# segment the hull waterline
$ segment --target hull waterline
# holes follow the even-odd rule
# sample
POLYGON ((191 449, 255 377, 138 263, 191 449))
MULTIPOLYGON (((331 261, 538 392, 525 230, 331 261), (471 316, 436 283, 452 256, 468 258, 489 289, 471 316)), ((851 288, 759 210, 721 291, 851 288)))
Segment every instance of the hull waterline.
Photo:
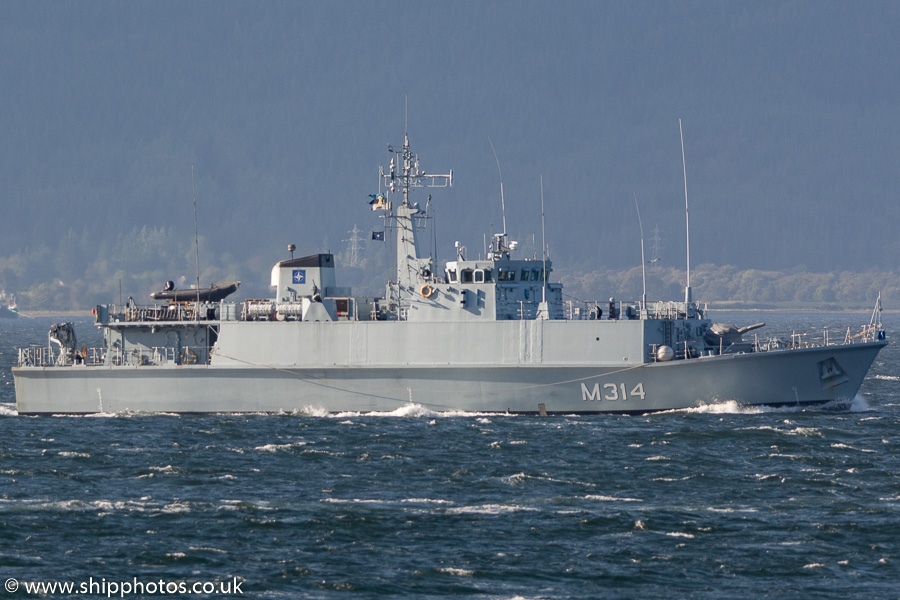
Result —
POLYGON ((14 369, 19 413, 24 415, 123 412, 215 413, 391 411, 412 402, 436 411, 536 413, 643 413, 691 407, 731 400, 743 405, 788 406, 849 403, 856 395, 868 369, 883 343, 790 350, 756 354, 730 355, 664 363, 648 363, 630 367, 555 367, 541 366, 348 368, 342 367, 216 367, 197 365, 132 368, 112 367, 19 367, 14 369), (837 365, 838 375, 823 378, 822 364, 837 365))

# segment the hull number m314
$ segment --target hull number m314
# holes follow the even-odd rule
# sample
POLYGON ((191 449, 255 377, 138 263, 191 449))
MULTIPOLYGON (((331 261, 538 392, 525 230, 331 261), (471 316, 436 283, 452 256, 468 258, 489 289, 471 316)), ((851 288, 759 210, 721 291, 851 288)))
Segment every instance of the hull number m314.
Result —
POLYGON ((594 384, 593 388, 589 388, 585 383, 581 383, 582 397, 583 401, 626 401, 633 397, 637 397, 644 401, 645 395, 643 383, 639 381, 631 390, 629 394, 625 383, 607 383, 602 385, 599 383, 594 384))

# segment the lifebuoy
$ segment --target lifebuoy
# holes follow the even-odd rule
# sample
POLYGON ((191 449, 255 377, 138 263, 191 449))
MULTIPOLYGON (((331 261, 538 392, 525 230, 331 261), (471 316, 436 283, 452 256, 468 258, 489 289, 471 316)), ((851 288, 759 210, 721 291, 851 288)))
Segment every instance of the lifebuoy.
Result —
POLYGON ((434 291, 433 287, 425 283, 420 290, 420 294, 425 298, 429 298, 433 295, 434 291))
POLYGON ((196 353, 189 348, 185 348, 182 353, 181 359, 182 364, 191 365, 197 363, 197 357, 196 353))

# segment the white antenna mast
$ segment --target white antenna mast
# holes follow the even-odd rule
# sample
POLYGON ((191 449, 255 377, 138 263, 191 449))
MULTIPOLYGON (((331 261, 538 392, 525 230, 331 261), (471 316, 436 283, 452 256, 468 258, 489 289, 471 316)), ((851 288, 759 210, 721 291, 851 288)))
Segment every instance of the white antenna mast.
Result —
POLYGON ((642 310, 646 308, 646 264, 644 252, 644 241, 641 217, 635 193, 633 190, 633 195, 639 221, 641 246, 642 279, 643 286, 642 301, 641 306, 642 310))
POLYGON ((493 145, 490 136, 489 139, 489 143, 493 152, 498 169, 500 181, 501 205, 502 216, 503 224, 503 234, 506 236, 507 232, 505 216, 505 205, 503 189, 502 172, 496 152, 493 145))
POLYGON ((542 295, 542 302, 546 303, 546 281, 547 277, 546 268, 546 254, 545 231, 544 204, 543 185, 543 179, 541 174, 540 178, 541 200, 542 237, 542 256, 543 266, 542 270, 543 274, 542 295))
POLYGON ((683 163, 685 202, 686 232, 687 265, 686 276, 685 300, 686 304, 692 302, 692 297, 690 279, 690 251, 688 199, 686 175, 686 163, 684 149, 682 122, 679 117, 679 125, 681 140, 681 144, 683 163))
POLYGON ((195 228, 195 245, 196 267, 196 277, 197 301, 198 305, 196 313, 197 318, 199 318, 200 288, 199 250, 197 215, 197 208, 195 188, 194 166, 192 163, 192 191, 195 228))

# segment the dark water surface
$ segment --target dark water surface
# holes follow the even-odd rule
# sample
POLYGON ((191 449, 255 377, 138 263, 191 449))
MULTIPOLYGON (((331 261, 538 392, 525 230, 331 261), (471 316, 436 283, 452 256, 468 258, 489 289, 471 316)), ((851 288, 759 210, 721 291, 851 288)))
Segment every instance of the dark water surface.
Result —
MULTIPOLYGON (((336 415, 17 417, 10 371, 16 346, 45 342, 50 319, 0 321, 0 575, 7 597, 123 597, 122 582, 165 585, 226 584, 252 598, 759 598, 900 598, 900 350, 893 344, 881 353, 850 412, 746 410, 731 404, 646 416, 534 417, 436 413, 416 405, 378 416, 336 415), (29 593, 26 582, 73 582, 75 592, 29 593), (80 595, 78 585, 98 584, 80 595)), ((858 315, 803 315, 798 320, 813 328, 832 327, 835 332, 868 319, 858 315)), ((773 329, 791 330, 786 315, 734 316, 738 325, 767 319, 773 329)), ((79 320, 79 343, 96 343, 87 320, 79 320)), ((124 597, 157 597, 156 587, 124 597)), ((200 597, 237 597, 218 590, 200 597)), ((888 336, 893 338, 895 317, 888 318, 888 336)))

